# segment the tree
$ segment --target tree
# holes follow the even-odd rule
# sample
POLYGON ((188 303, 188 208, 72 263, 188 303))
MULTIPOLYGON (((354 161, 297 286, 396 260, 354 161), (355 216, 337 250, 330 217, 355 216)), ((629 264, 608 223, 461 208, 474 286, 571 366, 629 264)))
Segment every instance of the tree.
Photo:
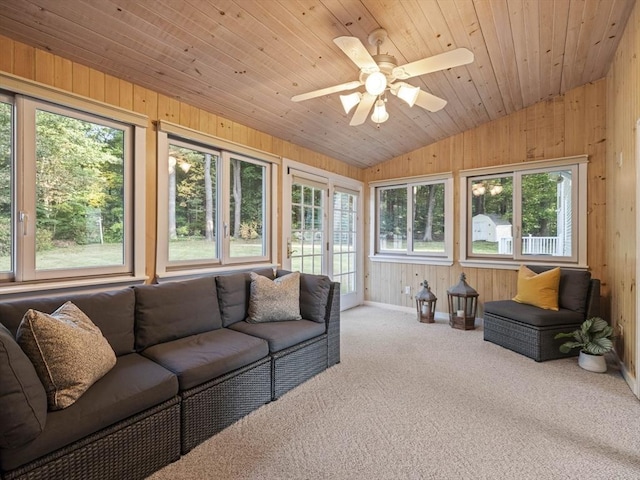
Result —
POLYGON ((37 226, 39 238, 45 238, 48 231, 53 240, 70 241, 83 244, 89 240, 88 212, 95 211, 99 212, 106 211, 107 215, 102 222, 106 229, 113 232, 111 240, 121 242, 123 238, 122 225, 124 208, 122 191, 124 156, 124 132, 118 129, 41 110, 36 110, 36 162, 37 226))
POLYGON ((168 195, 168 229, 169 239, 173 240, 177 239, 176 220, 176 169, 177 159, 170 154, 169 159, 168 195))
POLYGON ((428 185, 428 212, 427 210, 425 229, 423 237, 423 241, 433 242, 433 228, 434 210, 436 203, 436 190, 435 185, 428 185))
POLYGON ((207 153, 205 154, 204 175, 205 197, 205 239, 208 241, 214 241, 214 229, 213 206, 213 193, 211 177, 211 154, 207 153))
POLYGON ((233 203, 234 217, 233 232, 232 236, 237 239, 240 235, 241 214, 242 204, 242 192, 241 169, 241 161, 237 159, 231 159, 233 182, 233 203))

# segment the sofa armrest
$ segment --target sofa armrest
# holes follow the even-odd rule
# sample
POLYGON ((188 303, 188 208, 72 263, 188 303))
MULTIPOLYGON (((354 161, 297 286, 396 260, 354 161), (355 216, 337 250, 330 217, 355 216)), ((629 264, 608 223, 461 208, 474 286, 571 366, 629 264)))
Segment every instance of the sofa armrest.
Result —
POLYGON ((587 296, 586 313, 585 318, 589 318, 601 315, 600 314, 600 279, 591 279, 589 284, 589 288, 587 296))
POLYGON ((331 282, 327 307, 326 318, 328 342, 328 366, 334 365, 340 362, 340 282, 331 282))

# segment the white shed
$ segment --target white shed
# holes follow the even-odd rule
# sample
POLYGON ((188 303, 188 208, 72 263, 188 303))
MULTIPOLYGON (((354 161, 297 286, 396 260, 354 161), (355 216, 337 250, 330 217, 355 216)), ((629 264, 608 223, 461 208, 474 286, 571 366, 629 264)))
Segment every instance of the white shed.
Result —
POLYGON ((472 222, 472 241, 478 241, 499 242, 501 238, 512 238, 512 226, 509 222, 494 214, 478 214, 473 217, 472 222))

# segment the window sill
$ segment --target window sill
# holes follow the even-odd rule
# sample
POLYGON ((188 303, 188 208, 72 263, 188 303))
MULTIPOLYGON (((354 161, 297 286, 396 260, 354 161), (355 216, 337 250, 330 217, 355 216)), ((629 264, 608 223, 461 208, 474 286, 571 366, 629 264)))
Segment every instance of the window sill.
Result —
POLYGON ((425 264, 426 265, 451 266, 453 265, 453 260, 445 257, 437 258, 439 257, 433 257, 413 256, 405 255, 401 256, 397 255, 390 255, 378 254, 376 255, 370 255, 369 258, 372 262, 393 263, 425 264))
POLYGON ((532 261, 527 261, 524 259, 520 261, 512 260, 498 261, 494 260, 466 259, 459 262, 462 267, 495 269, 518 270, 521 265, 538 265, 547 267, 557 267, 580 270, 587 270, 589 269, 588 265, 573 263, 568 263, 549 261, 550 262, 532 261))
POLYGON ((149 278, 145 276, 119 276, 115 277, 100 277, 85 279, 68 280, 52 282, 34 283, 25 283, 17 284, 11 283, 0 286, 0 300, 4 301, 7 300, 40 296, 45 292, 49 295, 53 296, 68 293, 91 293, 110 290, 120 287, 142 284, 149 278))
POLYGON ((259 269, 270 268, 276 269, 279 265, 270 263, 257 263, 255 264, 246 264, 234 266, 222 266, 194 269, 184 269, 164 272, 156 274, 156 279, 158 283, 162 283, 164 281, 171 281, 197 277, 207 275, 220 275, 251 271, 259 269))

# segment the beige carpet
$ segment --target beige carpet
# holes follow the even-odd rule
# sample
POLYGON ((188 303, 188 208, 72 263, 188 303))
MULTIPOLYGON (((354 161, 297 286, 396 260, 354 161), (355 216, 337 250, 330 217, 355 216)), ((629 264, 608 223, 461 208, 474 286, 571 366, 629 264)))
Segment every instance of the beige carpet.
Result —
POLYGON ((149 477, 154 480, 201 479, 550 479, 640 479, 640 404, 614 366, 606 375, 587 372, 578 367, 576 358, 539 363, 482 340, 482 331, 457 331, 444 323, 420 324, 413 315, 372 307, 361 307, 342 313, 342 362, 255 412, 204 443, 177 462, 149 477))

